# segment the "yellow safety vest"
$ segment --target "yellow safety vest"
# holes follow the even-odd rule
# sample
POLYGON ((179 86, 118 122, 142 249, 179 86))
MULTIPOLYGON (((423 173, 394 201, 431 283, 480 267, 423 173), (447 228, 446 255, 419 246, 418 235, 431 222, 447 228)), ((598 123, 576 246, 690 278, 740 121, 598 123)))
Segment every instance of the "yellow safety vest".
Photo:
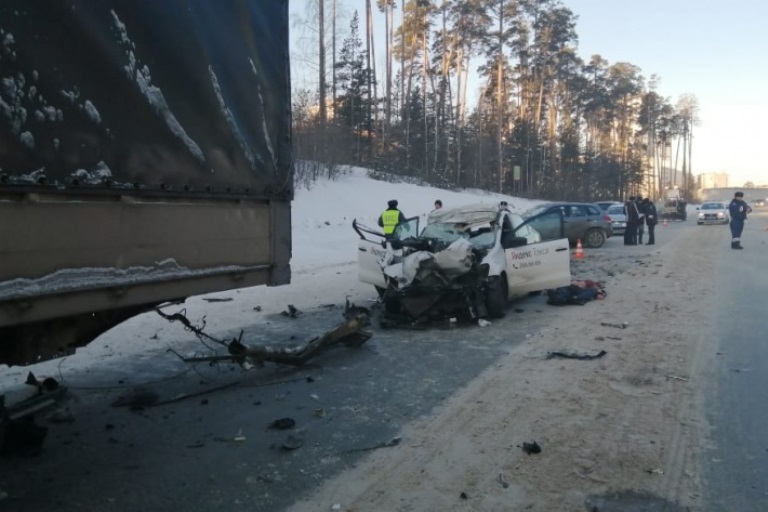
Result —
POLYGON ((400 214, 400 210, 386 210, 382 215, 383 231, 385 235, 392 234, 399 221, 400 214))

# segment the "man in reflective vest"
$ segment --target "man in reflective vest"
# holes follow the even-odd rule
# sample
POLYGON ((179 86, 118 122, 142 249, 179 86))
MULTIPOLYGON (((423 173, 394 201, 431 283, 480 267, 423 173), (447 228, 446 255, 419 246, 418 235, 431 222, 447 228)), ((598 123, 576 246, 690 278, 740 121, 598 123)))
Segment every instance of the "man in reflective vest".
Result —
POLYGON ((406 219, 402 212, 397 208, 398 204, 398 200, 390 200, 388 203, 388 208, 381 215, 378 221, 378 225, 383 228, 383 231, 386 237, 390 237, 394 232, 396 226, 400 223, 406 221, 406 219))

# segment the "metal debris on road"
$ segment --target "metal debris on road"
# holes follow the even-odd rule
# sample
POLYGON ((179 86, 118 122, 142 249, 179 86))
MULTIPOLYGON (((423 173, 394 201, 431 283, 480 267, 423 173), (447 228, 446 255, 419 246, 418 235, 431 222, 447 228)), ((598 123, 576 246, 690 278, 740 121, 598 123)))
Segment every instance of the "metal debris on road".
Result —
POLYGON ((296 423, 294 419, 289 417, 285 417, 283 418, 277 419, 270 423, 268 427, 270 429, 276 429, 281 430, 290 429, 294 427, 296 423))
POLYGON ((620 324, 611 323, 605 322, 601 322, 600 325, 603 326, 616 328, 621 329, 626 329, 629 325, 628 323, 624 322, 620 324))
POLYGON ((524 442, 521 447, 524 452, 529 455, 541 453, 542 450, 540 446, 536 441, 531 442, 524 442))
POLYGON ((592 355, 588 354, 582 354, 554 351, 556 352, 548 352, 546 358, 546 359, 561 358, 583 360, 591 360, 595 359, 600 358, 607 354, 606 350, 602 350, 596 354, 592 355))

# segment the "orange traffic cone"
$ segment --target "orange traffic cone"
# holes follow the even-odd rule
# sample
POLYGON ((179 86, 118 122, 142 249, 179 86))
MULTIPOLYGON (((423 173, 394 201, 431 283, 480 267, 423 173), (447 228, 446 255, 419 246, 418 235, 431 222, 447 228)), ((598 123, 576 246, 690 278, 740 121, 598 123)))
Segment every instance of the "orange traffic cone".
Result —
POLYGON ((577 242, 576 249, 574 254, 574 258, 579 259, 584 258, 584 252, 582 246, 581 240, 577 238, 577 242))

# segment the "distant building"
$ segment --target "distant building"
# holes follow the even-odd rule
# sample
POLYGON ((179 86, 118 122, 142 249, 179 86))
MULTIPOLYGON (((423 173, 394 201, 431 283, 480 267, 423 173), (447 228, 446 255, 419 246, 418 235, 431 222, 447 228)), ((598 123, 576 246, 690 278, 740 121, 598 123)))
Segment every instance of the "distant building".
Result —
POLYGON ((697 176, 699 189, 724 188, 729 187, 729 173, 721 172, 719 173, 702 173, 697 176))

